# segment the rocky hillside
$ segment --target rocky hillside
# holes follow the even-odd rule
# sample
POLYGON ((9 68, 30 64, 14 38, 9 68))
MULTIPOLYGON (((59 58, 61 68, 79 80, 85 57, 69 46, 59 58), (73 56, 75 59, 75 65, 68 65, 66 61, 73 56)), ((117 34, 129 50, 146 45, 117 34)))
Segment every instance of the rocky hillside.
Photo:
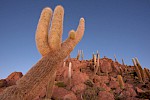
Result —
MULTIPOLYGON (((54 81, 53 89, 52 100, 149 100, 150 98, 150 74, 149 69, 142 69, 137 59, 133 59, 134 65, 135 66, 129 66, 122 64, 121 64, 116 61, 112 61, 114 60, 105 57, 100 59, 96 58, 93 55, 93 59, 89 60, 78 60, 75 58, 68 59, 64 61, 64 62, 59 68, 56 74, 55 83, 54 81)), ((0 93, 1 93, 8 87, 16 84, 16 81, 20 79, 23 76, 21 72, 15 72, 11 74, 5 79, 1 79, 0 82, 0 93)), ((43 100, 48 93, 48 89, 49 88, 45 87, 41 89, 41 93, 33 100, 43 100)))

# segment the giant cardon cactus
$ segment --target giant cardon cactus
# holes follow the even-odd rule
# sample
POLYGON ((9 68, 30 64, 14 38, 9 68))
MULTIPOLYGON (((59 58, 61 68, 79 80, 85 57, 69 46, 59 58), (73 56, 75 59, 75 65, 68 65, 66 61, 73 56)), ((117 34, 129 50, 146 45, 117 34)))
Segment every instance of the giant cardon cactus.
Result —
POLYGON ((50 80, 51 76, 53 76, 59 66, 60 62, 62 62, 64 58, 66 58, 78 43, 81 39, 84 33, 85 22, 83 18, 80 19, 79 25, 76 31, 72 30, 69 32, 69 36, 63 43, 62 40, 63 24, 64 10, 62 6, 57 6, 54 11, 54 13, 53 15, 52 12, 51 8, 44 8, 41 14, 36 33, 36 44, 39 51, 42 55, 42 58, 25 74, 21 79, 17 81, 16 85, 9 87, 0 95, 0 100, 31 100, 36 97, 44 86, 46 86, 48 80, 50 80), (52 21, 51 20, 52 14, 53 16, 52 21))

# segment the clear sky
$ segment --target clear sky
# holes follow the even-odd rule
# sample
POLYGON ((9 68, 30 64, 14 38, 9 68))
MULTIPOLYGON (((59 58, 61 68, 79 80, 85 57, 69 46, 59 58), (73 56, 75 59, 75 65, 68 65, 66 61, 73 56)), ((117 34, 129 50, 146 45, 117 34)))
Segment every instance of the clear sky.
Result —
POLYGON ((5 78, 12 72, 17 71, 21 71, 24 75, 41 57, 40 53, 37 51, 35 43, 35 34, 36 28, 38 21, 41 12, 44 7, 51 7, 54 11, 55 5, 61 5, 64 7, 65 11, 63 37, 63 41, 68 35, 68 31, 72 29, 76 29, 80 18, 84 17, 86 21, 86 28, 84 36, 81 42, 79 43, 71 54, 71 57, 76 57, 78 49, 82 49, 84 52, 85 59, 91 59, 93 52, 100 51, 100 57, 106 56, 114 60, 114 54, 116 54, 118 60, 121 64, 122 57, 127 65, 132 65, 132 57, 138 57, 142 67, 150 68, 150 0, 0 0, 0 79, 5 78))

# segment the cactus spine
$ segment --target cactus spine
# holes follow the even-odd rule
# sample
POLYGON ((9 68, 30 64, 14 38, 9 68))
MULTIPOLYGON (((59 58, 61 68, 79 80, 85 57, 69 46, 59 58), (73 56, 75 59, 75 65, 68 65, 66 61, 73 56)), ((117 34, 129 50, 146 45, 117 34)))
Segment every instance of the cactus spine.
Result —
POLYGON ((121 89, 124 89, 125 87, 123 79, 121 75, 117 75, 117 76, 120 86, 121 89))

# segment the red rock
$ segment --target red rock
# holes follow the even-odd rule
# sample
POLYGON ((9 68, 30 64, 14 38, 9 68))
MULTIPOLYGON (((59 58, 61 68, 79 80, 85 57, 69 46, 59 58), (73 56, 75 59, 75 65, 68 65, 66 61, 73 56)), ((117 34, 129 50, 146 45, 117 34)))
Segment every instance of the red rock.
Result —
POLYGON ((24 75, 20 72, 15 72, 11 73, 6 79, 7 83, 8 86, 15 85, 17 80, 18 80, 24 75))
POLYGON ((108 73, 112 72, 112 69, 111 62, 106 61, 108 60, 102 59, 104 60, 100 60, 100 67, 101 71, 105 73, 108 72, 108 73))
POLYGON ((1 79, 0 82, 0 89, 2 87, 6 87, 7 85, 7 81, 5 79, 1 79))
POLYGON ((79 71, 75 71, 74 73, 73 71, 72 80, 71 78, 72 84, 73 85, 77 85, 81 83, 84 83, 88 78, 89 80, 89 76, 85 73, 83 73, 79 71))
POLYGON ((109 86, 111 88, 115 88, 119 87, 119 85, 118 81, 110 81, 109 86))
POLYGON ((100 88, 104 89, 106 91, 110 91, 111 90, 110 87, 109 87, 104 83, 100 83, 100 88))
POLYGON ((56 100, 61 99, 66 95, 70 93, 69 91, 63 88, 59 87, 54 87, 53 94, 52 93, 52 98, 56 99, 58 99, 56 100))
POLYGON ((114 95, 112 93, 104 91, 100 91, 98 95, 98 100, 115 100, 114 97, 114 95))
POLYGON ((81 93, 84 89, 85 91, 86 85, 82 83, 77 85, 74 86, 74 88, 73 86, 71 90, 75 93, 78 94, 76 93, 81 93))
POLYGON ((132 88, 125 88, 127 89, 122 92, 125 97, 133 97, 137 96, 137 95, 134 89, 132 88))
POLYGON ((94 83, 98 82, 103 83, 108 83, 109 81, 109 80, 108 76, 102 76, 94 75, 94 80, 93 78, 94 83))
POLYGON ((112 64, 111 64, 113 68, 113 72, 114 71, 118 73, 120 73, 120 71, 119 66, 121 65, 116 62, 112 62, 112 64))
POLYGON ((73 93, 72 93, 65 95, 63 98, 63 100, 77 100, 77 98, 75 94, 73 93))

